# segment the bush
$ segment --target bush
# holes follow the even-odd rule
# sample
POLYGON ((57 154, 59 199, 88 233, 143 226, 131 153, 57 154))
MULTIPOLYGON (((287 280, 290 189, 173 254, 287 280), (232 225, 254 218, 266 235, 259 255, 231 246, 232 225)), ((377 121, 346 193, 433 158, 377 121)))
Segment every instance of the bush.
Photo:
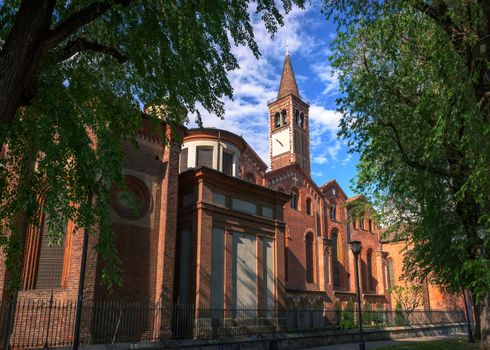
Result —
POLYGON ((352 301, 349 301, 346 306, 345 310, 341 310, 340 324, 340 328, 343 330, 353 329, 357 327, 356 326, 354 311, 354 305, 352 301))
POLYGON ((402 310, 402 306, 401 306, 400 302, 397 302, 395 309, 395 325, 401 326, 406 324, 405 316, 402 310))

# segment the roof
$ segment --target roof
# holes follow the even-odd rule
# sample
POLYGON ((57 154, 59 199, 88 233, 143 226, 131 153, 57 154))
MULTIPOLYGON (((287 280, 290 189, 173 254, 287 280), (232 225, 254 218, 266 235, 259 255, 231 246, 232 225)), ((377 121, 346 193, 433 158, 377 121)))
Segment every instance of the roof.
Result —
POLYGON ((269 179, 273 176, 274 176, 278 173, 284 172, 290 169, 294 169, 300 172, 304 178, 308 181, 312 188, 321 196, 323 196, 322 192, 318 186, 313 180, 310 175, 306 173, 306 172, 300 165, 296 163, 292 163, 290 164, 280 168, 275 169, 266 173, 266 178, 269 179))
POLYGON ((346 198, 348 198, 347 194, 345 192, 335 179, 333 179, 326 182, 326 183, 321 186, 320 187, 320 188, 322 191, 327 188, 331 186, 334 186, 338 188, 344 196, 346 198))
POLYGON ((284 203, 290 200, 290 195, 264 186, 246 181, 234 176, 228 175, 218 170, 210 168, 204 166, 200 166, 195 168, 190 168, 183 172, 178 175, 182 177, 194 176, 200 173, 212 176, 218 179, 222 182, 225 181, 230 183, 234 183, 238 185, 248 187, 249 191, 253 191, 261 194, 262 195, 276 196, 279 199, 284 203))
POLYGON ((358 195, 348 198, 346 202, 348 203, 352 203, 356 201, 361 200, 366 201, 366 200, 365 196, 361 195, 358 195))
POLYGON ((288 51, 286 54, 282 72, 278 94, 278 99, 286 96, 291 94, 297 96, 295 97, 300 97, 294 73, 292 66, 290 56, 288 51))
POLYGON ((255 160, 265 172, 267 168, 267 164, 259 157, 255 151, 245 140, 242 136, 238 135, 226 130, 215 128, 202 128, 195 128, 187 129, 187 139, 191 139, 194 137, 200 138, 201 137, 205 137, 205 134, 209 135, 210 137, 214 139, 218 138, 227 139, 230 141, 235 140, 239 149, 243 153, 248 150, 255 160))

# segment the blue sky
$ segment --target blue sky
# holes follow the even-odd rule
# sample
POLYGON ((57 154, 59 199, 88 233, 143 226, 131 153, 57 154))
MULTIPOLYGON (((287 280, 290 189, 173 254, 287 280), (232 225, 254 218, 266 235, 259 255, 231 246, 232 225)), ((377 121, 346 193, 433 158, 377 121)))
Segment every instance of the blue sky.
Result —
POLYGON ((348 153, 347 142, 337 139, 338 123, 341 117, 336 111, 335 99, 339 96, 337 77, 331 75, 332 70, 328 58, 330 54, 330 44, 335 36, 335 25, 327 20, 320 12, 320 5, 316 1, 303 10, 296 8, 285 17, 285 24, 271 39, 260 20, 253 18, 256 40, 262 55, 258 61, 247 47, 235 47, 233 51, 240 65, 240 69, 230 72, 229 77, 234 89, 234 100, 225 100, 225 117, 222 121, 215 116, 203 113, 203 122, 205 127, 215 127, 228 130, 243 136, 266 163, 270 163, 269 157, 267 100, 276 97, 285 53, 286 42, 288 42, 290 54, 300 93, 310 104, 310 137, 312 176, 319 186, 330 180, 335 178, 349 196, 353 195, 350 186, 350 180, 356 176, 357 155, 348 153))

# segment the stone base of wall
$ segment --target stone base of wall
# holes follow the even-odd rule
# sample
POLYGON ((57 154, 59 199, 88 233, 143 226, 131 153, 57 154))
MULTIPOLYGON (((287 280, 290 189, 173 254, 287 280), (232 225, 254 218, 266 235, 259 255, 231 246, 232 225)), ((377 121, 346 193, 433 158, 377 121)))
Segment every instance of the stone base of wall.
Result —
MULTIPOLYGON (((294 349, 303 349, 335 344, 341 344, 359 342, 358 330, 349 330, 347 331, 325 331, 303 332, 257 336, 257 337, 232 338, 215 340, 192 340, 168 341, 163 343, 163 349, 178 349, 195 350, 199 349, 214 350, 271 350, 294 349)), ((389 327, 364 330, 365 337, 365 341, 371 341, 408 338, 414 337, 437 336, 463 334, 466 330, 466 326, 463 322, 454 324, 423 326, 409 326, 389 327)))
MULTIPOLYGON (((243 337, 237 337, 203 340, 167 340, 160 343, 114 344, 87 345, 81 346, 81 350, 149 350, 172 349, 199 350, 267 350, 300 349, 336 344, 354 343, 359 341, 358 330, 349 330, 347 331, 323 331, 290 333, 243 337)), ((451 324, 423 326, 405 326, 389 327, 365 330, 365 341, 372 341, 418 337, 453 335, 464 334, 467 329, 465 323, 455 323, 451 324)))

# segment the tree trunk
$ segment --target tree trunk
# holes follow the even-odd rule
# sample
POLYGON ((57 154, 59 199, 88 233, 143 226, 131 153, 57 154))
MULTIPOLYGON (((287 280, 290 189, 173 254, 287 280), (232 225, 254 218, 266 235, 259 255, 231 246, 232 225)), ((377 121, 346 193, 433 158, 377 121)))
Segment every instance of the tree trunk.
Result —
POLYGON ((488 294, 481 300, 481 310, 480 308, 481 316, 481 341, 480 350, 490 350, 490 294, 488 294))
POLYGON ((14 24, 7 38, 4 46, 0 52, 0 124, 10 125, 19 106, 31 100, 35 93, 36 73, 39 62, 43 52, 42 47, 44 41, 50 32, 49 28, 53 10, 56 1, 52 0, 24 0, 21 4, 15 19, 14 24))
POLYGON ((481 340, 481 314, 480 310, 481 306, 480 304, 473 301, 474 314, 475 324, 474 335, 474 339, 478 341, 481 340))

